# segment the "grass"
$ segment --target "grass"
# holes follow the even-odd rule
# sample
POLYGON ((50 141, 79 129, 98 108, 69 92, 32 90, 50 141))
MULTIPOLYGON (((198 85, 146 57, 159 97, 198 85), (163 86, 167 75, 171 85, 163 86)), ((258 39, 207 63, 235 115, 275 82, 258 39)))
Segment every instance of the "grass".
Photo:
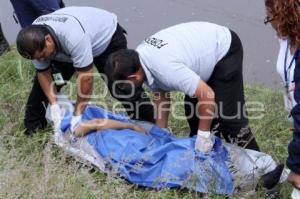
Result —
MULTIPOLYGON (((23 120, 25 105, 31 86, 31 80, 35 73, 34 69, 30 61, 22 59, 13 48, 13 50, 0 57, 0 144, 0 198, 154 198, 182 198, 186 199, 193 198, 200 198, 200 194, 188 190, 174 189, 155 190, 151 189, 139 188, 120 179, 110 175, 105 175, 94 170, 92 166, 83 163, 70 157, 53 144, 51 127, 37 133, 33 137, 29 138, 24 135, 24 131, 23 120)), ((289 129, 290 125, 286 119, 286 113, 283 108, 282 94, 269 89, 256 86, 246 86, 246 102, 261 102, 264 108, 263 110, 254 111, 254 103, 248 104, 248 109, 250 118, 250 125, 257 139, 262 151, 272 155, 277 162, 285 163, 287 155, 287 146, 292 134, 289 129), (257 119, 252 117, 263 114, 263 118, 257 119)), ((188 131, 186 120, 179 120, 174 118, 170 118, 170 127, 174 134, 182 136, 187 136, 184 132, 188 131)), ((291 192, 291 186, 286 184, 282 186, 280 193, 280 198, 288 199, 291 192)), ((102 94, 104 86, 100 79, 95 81, 95 93, 102 94)), ((107 102, 109 109, 114 101, 109 95, 100 100, 107 102)), ((181 101, 184 97, 178 93, 173 93, 172 97, 174 101, 181 101)), ((183 107, 176 107, 174 111, 182 115, 184 114, 183 107)), ((263 198, 263 194, 264 190, 259 190, 256 196, 250 198, 263 198)), ((213 199, 226 198, 221 196, 212 196, 213 199)), ((66 92, 68 92, 68 88, 65 88, 66 92)))

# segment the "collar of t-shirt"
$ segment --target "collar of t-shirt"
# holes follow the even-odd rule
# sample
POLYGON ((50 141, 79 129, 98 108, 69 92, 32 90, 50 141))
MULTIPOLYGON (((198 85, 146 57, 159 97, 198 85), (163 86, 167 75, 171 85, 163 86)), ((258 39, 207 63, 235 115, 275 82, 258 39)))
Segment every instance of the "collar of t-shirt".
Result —
POLYGON ((51 36, 54 41, 56 49, 56 51, 61 51, 61 45, 54 31, 50 26, 46 25, 45 26, 49 32, 51 36))
POLYGON ((55 32, 50 26, 46 25, 45 25, 54 41, 54 42, 56 46, 55 45, 55 50, 54 59, 58 59, 57 60, 69 63, 72 63, 71 55, 67 54, 63 49, 59 41, 59 40, 56 35, 55 32))

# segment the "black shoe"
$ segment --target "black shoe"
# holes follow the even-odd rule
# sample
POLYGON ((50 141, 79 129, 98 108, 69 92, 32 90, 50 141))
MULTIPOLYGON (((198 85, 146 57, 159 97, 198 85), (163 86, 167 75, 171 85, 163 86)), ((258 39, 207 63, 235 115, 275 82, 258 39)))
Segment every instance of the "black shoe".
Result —
POLYGON ((280 191, 279 186, 277 186, 280 180, 284 167, 284 165, 283 164, 279 164, 275 169, 265 174, 261 177, 260 182, 256 187, 255 190, 258 191, 259 187, 263 186, 266 190, 266 192, 265 199, 279 199, 280 195, 280 191))
POLYGON ((283 164, 279 164, 273 171, 266 173, 268 174, 264 174, 261 178, 262 183, 263 187, 267 189, 267 190, 271 190, 279 183, 282 172, 283 172, 284 166, 283 164))
POLYGON ((279 164, 275 169, 263 175, 260 180, 260 183, 256 186, 255 190, 258 191, 259 187, 263 186, 266 190, 266 192, 265 199, 275 199, 279 198, 279 186, 277 186, 280 180, 284 167, 284 165, 283 164, 279 164))
POLYGON ((39 130, 44 130, 46 128, 47 124, 46 122, 42 121, 38 121, 30 123, 30 126, 29 124, 25 124, 25 128, 26 128, 24 132, 24 133, 26 136, 31 137, 39 130))

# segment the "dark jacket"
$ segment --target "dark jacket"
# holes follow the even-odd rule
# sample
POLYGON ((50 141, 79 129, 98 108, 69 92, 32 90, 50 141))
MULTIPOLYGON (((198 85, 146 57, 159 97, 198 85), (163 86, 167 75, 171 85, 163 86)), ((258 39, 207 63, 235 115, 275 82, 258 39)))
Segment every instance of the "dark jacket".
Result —
POLYGON ((294 75, 295 87, 294 96, 296 103, 291 112, 294 122, 294 127, 293 138, 288 147, 288 153, 289 153, 287 161, 287 165, 289 169, 298 174, 300 174, 300 48, 298 48, 295 54, 295 68, 294 75))

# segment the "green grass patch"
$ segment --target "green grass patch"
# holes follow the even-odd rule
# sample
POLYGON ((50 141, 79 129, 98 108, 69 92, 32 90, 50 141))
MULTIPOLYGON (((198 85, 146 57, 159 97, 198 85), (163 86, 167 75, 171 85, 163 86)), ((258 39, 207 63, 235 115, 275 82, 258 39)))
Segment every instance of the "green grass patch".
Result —
MULTIPOLYGON (((21 58, 14 49, 0 57, 0 132, 0 198, 154 198, 200 198, 200 194, 186 189, 171 189, 157 190, 140 188, 128 183, 121 179, 114 176, 106 175, 94 170, 92 166, 84 164, 70 157, 53 144, 51 127, 49 127, 29 138, 24 135, 23 119, 27 98, 32 85, 32 79, 35 75, 35 71, 30 61, 21 58)), ((284 163, 287 156, 287 146, 292 135, 290 130, 291 126, 286 119, 287 114, 284 109, 282 96, 280 92, 257 86, 246 86, 245 90, 246 98, 250 119, 250 126, 257 139, 262 151, 272 155, 277 162, 284 163), (260 104, 264 108, 258 111, 256 102, 260 104), (259 114, 263 117, 256 118, 259 114)), ((173 133, 179 136, 188 136, 188 127, 185 119, 170 117, 169 126, 173 133)), ((95 82, 94 92, 99 95, 104 92, 105 86, 99 77, 95 82)), ((281 198, 289 198, 291 191, 291 185, 283 185, 281 189, 281 198)), ((110 110, 115 101, 109 94, 104 96, 100 99, 107 104, 110 110)), ((181 104, 171 110, 184 118, 184 110, 181 104)), ((178 102, 183 101, 183 95, 179 93, 172 93, 172 100, 178 102)), ((263 189, 251 198, 263 198, 263 189)), ((226 198, 221 196, 213 196, 210 198, 226 198)), ((63 92, 69 93, 67 86, 63 92)))

